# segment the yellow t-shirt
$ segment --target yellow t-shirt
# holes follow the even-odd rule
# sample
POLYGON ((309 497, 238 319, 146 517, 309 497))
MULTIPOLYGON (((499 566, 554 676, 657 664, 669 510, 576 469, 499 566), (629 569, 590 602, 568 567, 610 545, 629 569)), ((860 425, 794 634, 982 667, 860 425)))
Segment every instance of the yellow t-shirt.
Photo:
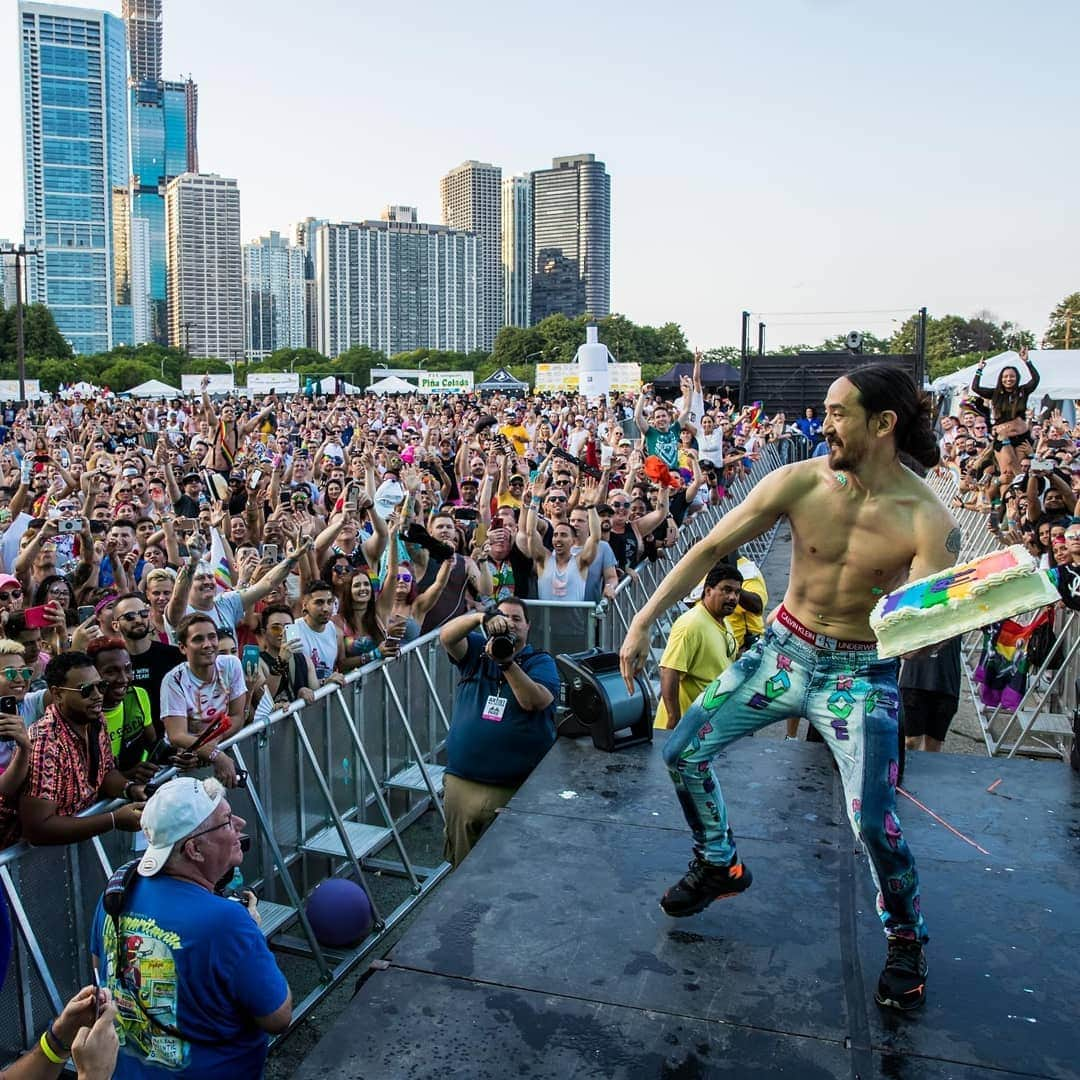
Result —
POLYGON ((503 435, 513 443, 516 454, 521 455, 525 453, 527 446, 529 437, 526 428, 521 425, 504 424, 499 429, 499 434, 503 435))
MULTIPOLYGON (((679 704, 682 715, 711 682, 732 663, 737 655, 737 649, 731 633, 707 611, 700 601, 689 611, 680 616, 673 626, 659 666, 680 671, 679 704)), ((667 711, 662 700, 658 706, 654 726, 663 729, 669 728, 667 711)))
POLYGON ((768 591, 763 577, 755 562, 744 557, 739 557, 737 567, 744 577, 742 589, 751 594, 760 597, 762 601, 762 614, 753 614, 747 611, 740 605, 724 621, 734 636, 739 652, 743 648, 747 633, 762 636, 765 626, 765 611, 768 605, 768 591))

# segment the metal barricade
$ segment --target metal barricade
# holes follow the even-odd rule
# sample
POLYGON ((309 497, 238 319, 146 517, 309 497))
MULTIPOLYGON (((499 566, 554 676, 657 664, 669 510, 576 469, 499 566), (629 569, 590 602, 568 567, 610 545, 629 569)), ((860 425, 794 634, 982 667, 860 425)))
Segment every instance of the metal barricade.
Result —
MULTIPOLYGON (((409 825, 432 808, 441 815, 442 766, 438 763, 449 727, 457 673, 434 632, 402 647, 398 659, 371 664, 349 674, 343 687, 324 686, 309 706, 299 701, 244 729, 225 743, 248 776, 247 784, 228 793, 234 810, 247 820, 252 843, 241 868, 246 884, 258 891, 264 932, 276 950, 305 963, 290 965, 295 1019, 300 1019, 381 941, 450 869, 445 862, 433 867, 415 865, 403 834, 409 825), (319 945, 304 914, 303 900, 319 882, 344 873, 367 885, 377 919, 369 938, 352 950, 328 950, 319 945), (379 874, 379 889, 371 888, 371 874, 379 874)), ((0 995, 0 1061, 26 1049, 77 988, 90 982, 89 932, 99 897, 113 869, 132 857, 132 835, 111 832, 79 845, 34 848, 24 842, 0 853, 0 885, 8 901, 15 932, 12 966, 0 995)), ((532 643, 554 655, 595 647, 616 652, 635 613, 657 588, 675 561, 694 545, 768 473, 806 453, 794 439, 788 445, 770 444, 728 491, 726 499, 687 519, 674 547, 655 563, 646 561, 618 587, 614 598, 598 604, 528 601, 532 643)), ((660 618, 648 673, 654 677, 666 632, 683 607, 677 605, 660 618)), ((776 533, 776 528, 745 547, 749 556, 762 562, 776 533)), ((86 814, 110 808, 101 803, 86 814)))

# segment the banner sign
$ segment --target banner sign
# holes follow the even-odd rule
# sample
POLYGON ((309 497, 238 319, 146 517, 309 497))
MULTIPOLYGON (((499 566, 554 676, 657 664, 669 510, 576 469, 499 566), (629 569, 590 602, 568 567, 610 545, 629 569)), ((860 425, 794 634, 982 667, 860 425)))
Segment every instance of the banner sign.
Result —
MULTIPOLYGON (((577 364, 536 364, 536 390, 544 392, 577 392, 579 388, 579 372, 577 364)), ((641 369, 638 363, 614 363, 607 366, 610 373, 610 390, 614 393, 635 393, 641 390, 641 369)))
POLYGON ((196 374, 181 374, 181 388, 184 394, 192 393, 198 396, 201 392, 203 379, 208 378, 208 392, 212 395, 226 395, 235 393, 234 376, 230 374, 211 374, 207 376, 196 374))
POLYGON ((417 384, 419 392, 436 393, 456 393, 472 391, 474 384, 474 374, 470 371, 420 371, 417 384))
POLYGON ((247 391, 249 396, 266 395, 275 392, 282 394, 294 394, 299 392, 300 386, 300 373, 279 372, 273 373, 262 373, 250 372, 247 376, 247 391))
MULTIPOLYGON (((7 400, 19 400, 19 383, 17 379, 5 379, 0 381, 0 398, 7 400)), ((24 379, 25 392, 28 400, 40 397, 41 393, 39 379, 24 379)))

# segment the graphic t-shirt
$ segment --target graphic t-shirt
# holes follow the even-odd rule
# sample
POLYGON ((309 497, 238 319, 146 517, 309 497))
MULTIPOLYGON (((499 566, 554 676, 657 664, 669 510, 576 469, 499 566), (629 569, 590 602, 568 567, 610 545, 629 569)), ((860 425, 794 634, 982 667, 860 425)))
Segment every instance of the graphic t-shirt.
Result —
POLYGON ((255 1025, 253 1018, 274 1013, 285 1001, 289 988, 259 929, 243 905, 217 896, 195 884, 167 876, 135 877, 121 918, 119 958, 113 920, 106 917, 99 899, 90 936, 90 952, 99 958, 100 982, 111 991, 119 1010, 117 1030, 122 1047, 113 1076, 122 1080, 153 1077, 233 1078, 262 1076, 269 1037, 255 1025), (150 1016, 179 1034, 170 1034, 151 1023, 150 1016))
POLYGON ((133 685, 146 691, 150 699, 153 722, 158 725, 160 718, 160 689, 166 675, 184 661, 183 655, 176 646, 153 640, 145 652, 131 655, 133 667, 133 685))
POLYGON ((122 770, 130 768, 140 760, 144 746, 144 728, 153 727, 152 711, 148 694, 140 687, 131 686, 121 703, 103 713, 117 767, 122 770))
POLYGON ((665 433, 650 425, 645 434, 647 454, 659 457, 670 469, 678 468, 679 435, 681 428, 677 422, 673 422, 665 433))
POLYGON ((176 668, 166 676, 161 686, 160 717, 182 716, 187 718, 189 734, 197 734, 207 725, 229 711, 229 703, 246 694, 246 687, 240 658, 226 655, 216 657, 214 673, 211 678, 204 682, 196 676, 186 662, 176 668))
POLYGON ((304 654, 312 660, 319 681, 327 679, 334 671, 338 653, 338 630, 334 623, 330 622, 321 630, 315 630, 308 625, 306 619, 302 618, 293 625, 297 627, 304 654))

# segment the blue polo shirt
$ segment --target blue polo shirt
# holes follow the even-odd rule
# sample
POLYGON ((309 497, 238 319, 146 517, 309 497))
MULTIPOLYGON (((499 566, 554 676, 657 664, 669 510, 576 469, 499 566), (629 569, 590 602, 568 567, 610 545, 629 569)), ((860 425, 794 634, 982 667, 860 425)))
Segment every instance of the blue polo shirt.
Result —
POLYGON ((560 682, 553 656, 527 645, 515 658, 517 664, 532 680, 547 688, 553 695, 553 702, 545 709, 530 711, 522 709, 507 682, 505 674, 484 652, 486 638, 482 633, 472 632, 465 639, 467 650, 461 660, 456 662, 460 675, 454 701, 451 727, 447 742, 448 772, 467 780, 499 786, 515 786, 523 781, 556 741, 555 714, 560 682), (482 718, 488 698, 493 695, 507 699, 501 721, 495 721, 482 718))

